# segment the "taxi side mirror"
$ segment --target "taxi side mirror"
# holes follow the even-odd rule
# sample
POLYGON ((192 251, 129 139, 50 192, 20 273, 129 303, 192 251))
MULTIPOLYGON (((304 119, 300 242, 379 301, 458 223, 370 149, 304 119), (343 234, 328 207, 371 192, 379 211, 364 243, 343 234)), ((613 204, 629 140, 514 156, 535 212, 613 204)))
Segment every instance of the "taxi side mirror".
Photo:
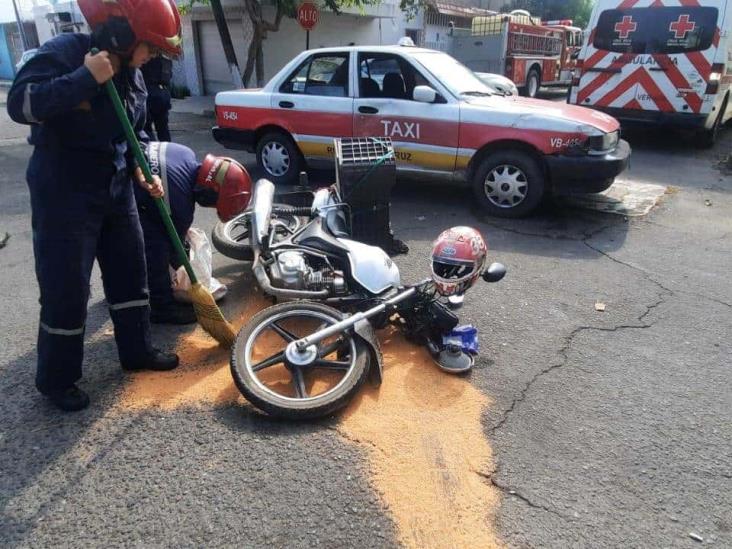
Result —
POLYGON ((436 91, 429 86, 419 85, 414 88, 413 93, 413 99, 418 102, 427 103, 435 103, 437 99, 438 95, 436 91))

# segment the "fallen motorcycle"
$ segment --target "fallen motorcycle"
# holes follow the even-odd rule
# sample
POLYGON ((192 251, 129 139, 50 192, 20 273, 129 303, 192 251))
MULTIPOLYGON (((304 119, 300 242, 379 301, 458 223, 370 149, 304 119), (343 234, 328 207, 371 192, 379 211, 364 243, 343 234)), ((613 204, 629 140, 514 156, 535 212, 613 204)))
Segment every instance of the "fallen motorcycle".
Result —
POLYGON ((231 358, 231 370, 238 388, 251 403, 271 415, 294 419, 307 419, 327 415, 346 405, 370 374, 378 384, 382 377, 383 360, 375 329, 396 325, 410 340, 426 347, 439 367, 450 373, 464 373, 472 368, 478 342, 474 330, 458 328, 459 319, 444 301, 450 296, 463 296, 481 275, 486 282, 497 282, 505 276, 505 267, 497 262, 484 271, 487 248, 479 232, 466 227, 457 227, 444 232, 435 243, 432 256, 432 277, 413 285, 402 285, 398 268, 384 251, 349 239, 347 207, 339 202, 337 188, 321 189, 315 194, 310 221, 287 236, 276 236, 282 228, 281 220, 273 214, 274 185, 266 180, 259 180, 255 186, 249 222, 249 237, 254 259, 252 268, 258 283, 265 293, 278 298, 295 300, 274 305, 255 315, 238 334, 231 358))

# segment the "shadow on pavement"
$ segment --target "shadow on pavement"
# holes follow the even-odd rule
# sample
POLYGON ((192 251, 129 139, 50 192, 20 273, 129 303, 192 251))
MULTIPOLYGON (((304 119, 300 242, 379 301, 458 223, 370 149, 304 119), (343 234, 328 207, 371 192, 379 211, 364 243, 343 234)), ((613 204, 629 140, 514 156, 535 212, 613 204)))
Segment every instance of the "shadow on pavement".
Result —
POLYGON ((12 360, 0 372, 0 394, 3 398, 3 421, 0 457, 0 520, 3 533, 3 543, 21 542, 25 534, 30 533, 47 510, 82 478, 89 464, 79 460, 77 467, 70 467, 65 457, 71 455, 78 444, 108 411, 111 397, 123 384, 123 374, 118 364, 113 337, 100 336, 99 332, 108 320, 106 301, 100 300, 89 307, 85 350, 84 377, 80 385, 90 393, 93 403, 88 409, 77 413, 64 413, 57 410, 35 390, 34 382, 36 354, 34 350, 12 360), (42 498, 31 496, 40 490, 44 491, 42 498))

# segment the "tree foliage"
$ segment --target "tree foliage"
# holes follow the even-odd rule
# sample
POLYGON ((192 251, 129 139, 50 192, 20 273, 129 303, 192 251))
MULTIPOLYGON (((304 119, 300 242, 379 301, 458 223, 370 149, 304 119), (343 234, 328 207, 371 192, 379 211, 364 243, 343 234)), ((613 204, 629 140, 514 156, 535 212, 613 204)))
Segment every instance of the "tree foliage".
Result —
POLYGON ((513 0, 508 2, 505 9, 509 10, 516 9, 526 9, 533 15, 540 17, 544 20, 573 19, 575 25, 583 28, 588 24, 589 20, 595 0, 513 0))
MULTIPOLYGON (((243 12, 247 15, 252 27, 252 37, 249 45, 246 65, 242 75, 242 84, 247 88, 254 72, 256 75, 256 85, 260 87, 264 84, 264 67, 263 44, 269 33, 279 31, 283 17, 296 18, 297 9, 302 0, 274 0, 271 5, 276 9, 271 19, 267 19, 263 12, 263 0, 239 0, 243 12)), ((339 14, 343 8, 360 7, 371 4, 376 4, 380 0, 312 0, 320 7, 339 14)), ((186 0, 179 4, 179 11, 183 14, 188 13, 197 4, 209 5, 209 0, 186 0)))

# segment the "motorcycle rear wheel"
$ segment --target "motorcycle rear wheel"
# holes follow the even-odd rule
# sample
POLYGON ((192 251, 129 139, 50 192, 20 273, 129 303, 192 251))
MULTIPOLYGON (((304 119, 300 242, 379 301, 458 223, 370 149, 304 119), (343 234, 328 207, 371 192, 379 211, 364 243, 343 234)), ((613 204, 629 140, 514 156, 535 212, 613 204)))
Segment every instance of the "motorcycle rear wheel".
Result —
MULTIPOLYGON (((247 210, 226 222, 217 222, 212 231, 212 242, 216 250, 226 257, 241 261, 253 261, 254 255, 249 236, 249 219, 251 215, 251 210, 247 210)), ((273 217, 285 223, 290 232, 294 232, 300 228, 303 223, 300 217, 287 211, 294 208, 282 204, 273 204, 273 217)), ((283 237, 290 233, 280 228, 283 237)))
POLYGON ((261 311, 244 326, 238 335, 231 356, 231 371, 238 389, 253 405, 270 415, 282 418, 300 420, 322 417, 341 409, 348 403, 368 377, 370 359, 367 347, 358 337, 348 332, 342 332, 317 344, 318 357, 311 365, 298 366, 289 362, 284 353, 288 343, 343 320, 344 314, 335 309, 315 302, 297 301, 278 304, 261 311))

